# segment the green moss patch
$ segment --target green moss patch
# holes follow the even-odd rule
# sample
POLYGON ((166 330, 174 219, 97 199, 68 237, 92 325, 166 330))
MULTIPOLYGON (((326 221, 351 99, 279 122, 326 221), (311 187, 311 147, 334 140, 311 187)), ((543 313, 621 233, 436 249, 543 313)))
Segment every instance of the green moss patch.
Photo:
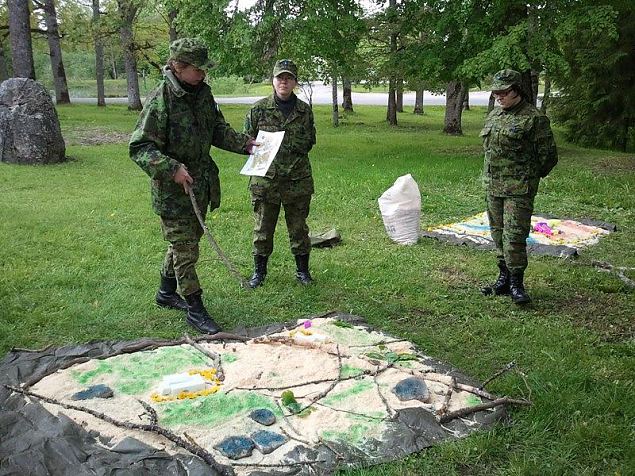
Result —
POLYGON ((278 418, 282 416, 279 409, 273 399, 260 395, 254 392, 234 392, 230 394, 218 393, 205 397, 201 397, 194 400, 183 400, 159 405, 160 423, 166 426, 183 425, 211 425, 223 423, 242 413, 248 418, 247 414, 254 409, 263 408, 270 409, 278 418))
POLYGON ((164 375, 182 372, 193 367, 203 368, 208 366, 208 359, 199 352, 189 348, 177 347, 162 347, 157 350, 117 356, 98 361, 94 369, 84 372, 73 371, 71 374, 76 381, 82 385, 100 383, 104 381, 103 376, 107 374, 112 381, 110 385, 117 391, 127 395, 136 395, 146 393, 161 380, 164 375))

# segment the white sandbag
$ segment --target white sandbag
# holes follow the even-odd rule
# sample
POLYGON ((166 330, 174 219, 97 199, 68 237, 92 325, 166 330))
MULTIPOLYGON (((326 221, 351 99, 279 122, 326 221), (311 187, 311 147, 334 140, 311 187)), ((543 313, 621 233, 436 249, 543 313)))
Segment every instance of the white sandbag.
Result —
POLYGON ((386 231, 389 237, 394 241, 401 244, 415 244, 419 238, 421 202, 421 197, 418 185, 410 174, 407 174, 398 178, 393 185, 381 195, 378 200, 380 210, 386 231))

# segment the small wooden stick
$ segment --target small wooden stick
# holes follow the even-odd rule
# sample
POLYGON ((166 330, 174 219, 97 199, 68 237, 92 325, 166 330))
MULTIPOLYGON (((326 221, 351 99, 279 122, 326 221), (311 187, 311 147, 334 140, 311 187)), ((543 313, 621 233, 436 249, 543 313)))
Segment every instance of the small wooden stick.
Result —
POLYGON ((220 355, 210 350, 206 349, 198 343, 190 338, 189 334, 185 334, 184 338, 187 343, 206 356, 212 360, 214 368, 216 369, 216 375, 220 381, 224 381, 225 376, 221 364, 221 359, 220 355))
POLYGON ((497 406, 509 404, 524 405, 531 405, 531 401, 514 399, 506 397, 499 398, 492 401, 473 406, 460 409, 453 412, 447 413, 439 418, 439 423, 445 423, 456 418, 462 417, 484 410, 492 408, 497 406))
POLYGON ((511 361, 504 367, 498 371, 493 375, 489 378, 484 381, 478 388, 481 390, 489 383, 505 373, 509 371, 515 367, 516 363, 513 361, 511 361))
POLYGON ((452 382, 449 386, 447 391, 443 402, 441 407, 436 411, 437 415, 444 415, 447 411, 450 401, 456 385, 456 380, 453 376, 452 378, 452 382))
POLYGON ((331 384, 327 389, 321 392, 306 405, 299 410, 296 414, 299 414, 323 398, 341 382, 342 362, 341 355, 339 351, 339 343, 336 347, 338 360, 338 377, 331 384))

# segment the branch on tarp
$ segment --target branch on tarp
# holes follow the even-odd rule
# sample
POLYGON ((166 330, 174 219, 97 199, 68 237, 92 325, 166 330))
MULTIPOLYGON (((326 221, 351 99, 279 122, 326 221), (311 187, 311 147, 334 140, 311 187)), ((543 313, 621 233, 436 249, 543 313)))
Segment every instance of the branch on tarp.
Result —
POLYGON ((446 423, 454 419, 467 416, 474 413, 503 405, 511 404, 528 406, 532 404, 530 401, 522 399, 512 399, 504 396, 503 398, 499 398, 492 401, 464 408, 451 412, 447 413, 439 418, 439 423, 446 423))
MULTIPOLYGON (((278 391, 282 391, 294 388, 324 383, 329 383, 333 382, 334 378, 326 378, 322 379, 318 379, 305 382, 301 382, 280 387, 258 387, 254 386, 250 387, 234 387, 232 390, 260 391, 264 390, 272 392, 278 391)), ((393 368, 392 364, 377 370, 365 370, 358 374, 340 378, 339 382, 356 379, 367 376, 373 376, 381 373, 390 368, 393 368)))
POLYGON ((4 385, 8 390, 52 404, 60 406, 65 409, 83 412, 121 428, 144 431, 150 433, 158 434, 162 436, 205 461, 210 467, 224 476, 233 476, 235 473, 231 467, 218 463, 209 452, 197 445, 193 445, 189 442, 170 431, 156 424, 158 417, 155 410, 147 404, 140 402, 144 408, 150 415, 151 424, 143 424, 121 421, 115 419, 105 414, 86 407, 65 403, 53 398, 48 397, 10 385, 4 385))
POLYGON ((184 334, 184 338, 188 344, 212 360, 213 366, 216 370, 216 376, 220 381, 224 381, 224 372, 222 368, 220 355, 210 350, 206 349, 198 343, 191 338, 188 334, 184 334))
MULTIPOLYGON (((423 379, 441 383, 448 386, 452 385, 454 377, 443 375, 428 373, 423 373, 407 369, 399 369, 411 375, 413 375, 423 379)), ((459 390, 468 392, 489 400, 496 400, 497 397, 486 391, 473 386, 461 383, 454 380, 454 384, 455 390, 459 390)))
POLYGON ((305 410, 310 407, 317 402, 328 395, 342 380, 342 360, 341 355, 339 349, 339 343, 336 347, 338 362, 338 377, 334 380, 331 383, 325 390, 321 392, 306 405, 294 414, 301 414, 305 410))
POLYGON ((456 379, 452 376, 452 380, 445 395, 444 400, 441 406, 437 411, 436 414, 440 416, 444 415, 447 412, 452 395, 456 387, 456 379))
POLYGON ((373 378, 377 392, 385 407, 389 418, 393 419, 395 415, 395 413, 391 407, 390 406, 387 400, 381 391, 380 386, 378 382, 377 377, 378 374, 375 374, 373 378))
POLYGON ((151 425, 158 425, 158 419, 159 421, 158 415, 155 409, 144 401, 137 399, 138 403, 145 409, 150 418, 151 425))
POLYGON ((355 416, 377 421, 385 421, 389 419, 382 417, 378 417, 358 412, 333 407, 329 405, 326 405, 320 402, 316 402, 316 405, 329 409, 333 411, 338 412, 354 415, 355 416))

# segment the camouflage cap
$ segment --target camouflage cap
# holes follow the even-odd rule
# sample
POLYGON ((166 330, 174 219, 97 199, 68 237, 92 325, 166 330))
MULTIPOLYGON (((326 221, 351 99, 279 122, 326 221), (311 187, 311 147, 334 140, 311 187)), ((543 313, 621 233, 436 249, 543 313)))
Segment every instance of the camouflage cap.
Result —
POLYGON ((170 55, 169 59, 189 64, 201 69, 211 68, 214 64, 208 57, 208 50, 205 44, 200 39, 194 38, 182 38, 176 40, 170 44, 170 55))
POLYGON ((492 91, 502 91, 510 88, 514 85, 521 86, 521 74, 515 70, 509 69, 505 69, 498 72, 494 75, 492 83, 490 89, 492 91))
POLYGON ((287 73, 292 75, 297 80, 297 67, 294 62, 288 59, 284 59, 276 62, 273 71, 273 77, 277 76, 283 73, 287 73))

